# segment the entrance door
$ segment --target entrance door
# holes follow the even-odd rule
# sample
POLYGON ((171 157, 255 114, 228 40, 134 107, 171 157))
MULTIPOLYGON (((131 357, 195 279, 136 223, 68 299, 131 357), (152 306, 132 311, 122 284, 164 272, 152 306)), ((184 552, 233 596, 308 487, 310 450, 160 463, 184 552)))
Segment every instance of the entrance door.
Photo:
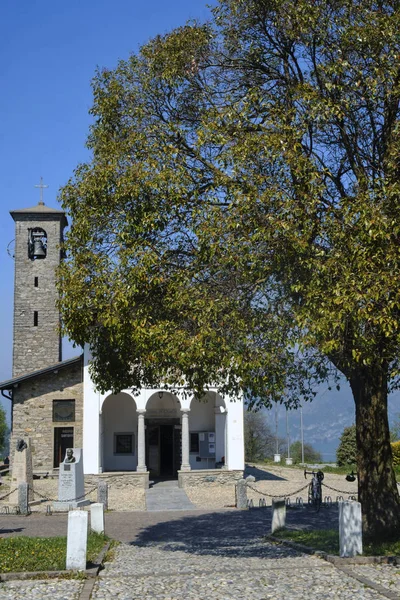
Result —
POLYGON ((180 430, 173 419, 168 421, 159 419, 158 423, 147 422, 146 431, 146 464, 151 477, 171 478, 177 476, 177 471, 180 467, 180 430))
POLYGON ((53 468, 59 468, 59 464, 64 460, 67 448, 73 448, 74 444, 73 427, 55 427, 54 430, 54 455, 53 468))

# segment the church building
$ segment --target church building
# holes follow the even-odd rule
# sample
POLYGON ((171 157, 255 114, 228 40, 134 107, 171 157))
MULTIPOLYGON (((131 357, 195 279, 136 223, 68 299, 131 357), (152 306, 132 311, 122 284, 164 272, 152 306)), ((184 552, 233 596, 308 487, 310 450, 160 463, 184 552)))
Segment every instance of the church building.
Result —
POLYGON ((150 478, 178 478, 181 486, 191 477, 218 477, 219 473, 236 479, 244 469, 243 404, 242 399, 222 396, 211 387, 203 398, 188 397, 178 391, 173 393, 164 389, 142 389, 138 395, 127 389, 117 394, 97 392, 90 375, 90 349, 86 347, 81 355, 63 361, 60 328, 60 315, 57 305, 56 270, 62 259, 60 248, 67 219, 63 211, 47 207, 42 200, 35 207, 10 211, 15 224, 15 268, 12 378, 0 383, 1 393, 12 400, 12 451, 18 438, 30 439, 34 473, 56 473, 68 448, 83 448, 84 474, 89 475, 112 472, 136 474, 141 486, 148 487, 150 478))

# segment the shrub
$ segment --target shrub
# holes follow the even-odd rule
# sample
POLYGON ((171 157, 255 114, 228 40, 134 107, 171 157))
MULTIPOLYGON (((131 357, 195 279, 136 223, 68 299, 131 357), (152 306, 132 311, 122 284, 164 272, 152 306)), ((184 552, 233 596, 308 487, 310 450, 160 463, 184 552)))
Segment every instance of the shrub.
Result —
POLYGON ((396 441, 398 442, 393 442, 391 445, 392 449, 393 461, 393 465, 396 466, 400 466, 400 441, 396 441))

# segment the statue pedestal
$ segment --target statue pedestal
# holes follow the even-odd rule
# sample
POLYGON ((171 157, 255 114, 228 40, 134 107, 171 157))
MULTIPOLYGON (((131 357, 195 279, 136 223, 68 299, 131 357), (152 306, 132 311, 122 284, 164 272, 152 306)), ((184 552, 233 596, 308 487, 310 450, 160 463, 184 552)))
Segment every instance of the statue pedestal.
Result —
POLYGON ((80 508, 90 504, 90 500, 85 499, 83 466, 82 453, 82 449, 73 449, 74 462, 64 462, 60 464, 59 476, 58 501, 53 503, 53 507, 54 511, 67 511, 71 508, 80 508))
POLYGON ((33 481, 32 460, 29 437, 24 440, 18 440, 12 463, 12 470, 10 488, 9 504, 13 506, 18 506, 18 485, 25 482, 28 486, 28 502, 33 502, 33 481))

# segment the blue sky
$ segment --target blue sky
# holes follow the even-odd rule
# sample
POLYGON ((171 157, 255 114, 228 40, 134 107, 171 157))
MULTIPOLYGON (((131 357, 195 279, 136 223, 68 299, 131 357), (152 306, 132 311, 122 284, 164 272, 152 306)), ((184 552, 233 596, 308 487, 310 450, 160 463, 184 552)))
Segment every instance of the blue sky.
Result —
MULTIPOLYGON (((210 14, 206 4, 216 4, 206 0, 150 0, 143 2, 136 0, 76 0, 61 2, 54 0, 2 0, 0 4, 0 111, 1 119, 0 142, 0 260, 1 282, 0 305, 0 380, 11 378, 14 261, 7 255, 7 245, 14 239, 14 223, 9 214, 10 210, 34 206, 39 200, 39 190, 34 187, 42 178, 49 187, 44 192, 44 200, 47 205, 58 208, 57 198, 59 188, 67 182, 77 164, 90 158, 84 144, 91 121, 88 112, 92 104, 92 97, 90 83, 97 67, 115 67, 119 59, 126 58, 154 35, 164 33, 194 17, 204 21, 210 14)), ((353 412, 352 400, 348 389, 345 385, 340 393, 325 394, 325 402, 343 404, 351 425, 353 412)), ((317 421, 323 410, 316 401, 310 410, 317 421)), ((64 350, 64 358, 75 355, 76 351, 67 346, 64 350)), ((394 404, 399 405, 399 393, 394 404)))
MULTIPOLYGON (((85 142, 91 121, 88 112, 92 104, 91 81, 97 67, 115 67, 119 59, 127 57, 156 34, 164 33, 194 17, 204 21, 210 14, 205 0, 148 0, 144 2, 135 0, 71 0, 64 2, 45 0, 3 0, 0 4, 0 111, 1 119, 0 142, 0 261, 1 279, 0 312, 1 341, 0 352, 0 381, 11 376, 12 341, 13 261, 7 254, 7 245, 14 237, 14 223, 9 214, 10 210, 34 206, 39 200, 39 190, 34 187, 43 175, 44 183, 50 186, 44 192, 44 200, 47 205, 58 208, 58 191, 69 179, 78 163, 88 158, 85 142)), ((67 348, 63 357, 67 358, 71 351, 67 348)))

